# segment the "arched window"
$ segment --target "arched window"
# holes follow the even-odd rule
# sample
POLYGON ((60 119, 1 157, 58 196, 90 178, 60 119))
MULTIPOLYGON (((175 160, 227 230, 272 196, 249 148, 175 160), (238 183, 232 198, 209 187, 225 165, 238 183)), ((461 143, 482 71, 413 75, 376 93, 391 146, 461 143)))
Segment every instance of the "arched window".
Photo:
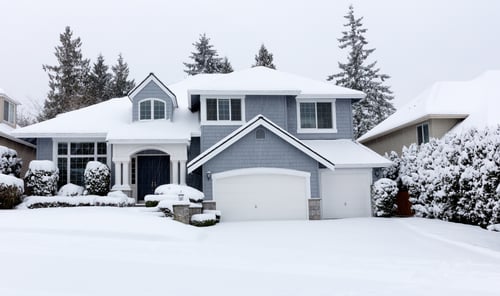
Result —
POLYGON ((166 117, 166 109, 165 102, 155 99, 148 99, 140 102, 139 103, 139 120, 148 120, 165 119, 166 117))

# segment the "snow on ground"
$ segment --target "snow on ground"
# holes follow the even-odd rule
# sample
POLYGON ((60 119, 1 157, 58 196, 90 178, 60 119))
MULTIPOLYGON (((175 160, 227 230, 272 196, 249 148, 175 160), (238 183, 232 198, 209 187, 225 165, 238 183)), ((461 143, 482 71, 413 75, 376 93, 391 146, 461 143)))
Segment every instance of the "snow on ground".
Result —
POLYGON ((0 211, 0 254, 2 258, 0 295, 202 295, 449 295, 498 295, 500 272, 500 233, 483 230, 477 227, 416 218, 398 219, 368 218, 316 221, 248 222, 223 222, 212 227, 197 228, 159 217, 157 213, 148 208, 56 208, 49 209, 0 211))

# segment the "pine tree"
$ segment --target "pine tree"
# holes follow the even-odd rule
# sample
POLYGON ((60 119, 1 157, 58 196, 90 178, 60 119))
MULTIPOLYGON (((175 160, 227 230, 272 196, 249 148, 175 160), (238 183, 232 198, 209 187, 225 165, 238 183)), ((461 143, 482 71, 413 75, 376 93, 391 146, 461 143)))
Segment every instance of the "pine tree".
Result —
POLYGON ((80 108, 84 103, 86 95, 86 85, 89 75, 89 59, 83 59, 81 51, 81 42, 80 38, 72 39, 73 33, 68 25, 60 36, 61 45, 55 47, 55 55, 59 64, 53 66, 49 65, 43 65, 44 71, 48 73, 49 79, 49 92, 39 119, 44 120, 52 118, 58 114, 80 108))
POLYGON ((376 49, 366 49, 367 42, 364 36, 367 30, 363 26, 362 22, 363 18, 355 18, 353 5, 350 5, 348 14, 344 16, 349 22, 344 25, 348 29, 342 32, 342 37, 338 39, 341 49, 349 49, 348 59, 347 63, 337 63, 342 72, 328 76, 327 81, 335 80, 336 85, 362 91, 366 94, 366 97, 353 106, 354 137, 358 138, 393 113, 396 110, 390 101, 393 99, 392 92, 389 86, 384 85, 385 80, 391 77, 380 73, 380 69, 376 67, 376 61, 369 63, 368 58, 376 49))
POLYGON ((183 62, 186 68, 184 71, 190 75, 196 75, 202 73, 221 73, 221 57, 220 59, 217 52, 210 43, 210 38, 206 37, 206 34, 202 34, 197 42, 193 43, 194 48, 195 46, 195 51, 191 52, 190 59, 192 59, 193 63, 189 63, 183 62))
POLYGON ((111 82, 111 97, 122 97, 127 95, 129 91, 135 87, 135 80, 128 80, 129 71, 128 64, 124 61, 121 53, 120 52, 116 65, 112 66, 112 70, 113 74, 111 82))
POLYGON ((257 55, 255 55, 255 64, 251 66, 253 67, 260 66, 264 66, 272 69, 276 69, 275 65, 273 63, 273 54, 269 52, 268 51, 266 47, 262 44, 257 55))
POLYGON ((231 64, 229 62, 227 57, 224 57, 222 60, 220 67, 220 73, 230 73, 234 71, 231 64))
POLYGON ((90 74, 90 82, 88 86, 88 100, 87 105, 90 105, 105 101, 111 98, 111 81, 112 77, 110 73, 108 73, 109 67, 105 63, 104 57, 100 54, 98 55, 97 62, 93 64, 92 72, 90 74))

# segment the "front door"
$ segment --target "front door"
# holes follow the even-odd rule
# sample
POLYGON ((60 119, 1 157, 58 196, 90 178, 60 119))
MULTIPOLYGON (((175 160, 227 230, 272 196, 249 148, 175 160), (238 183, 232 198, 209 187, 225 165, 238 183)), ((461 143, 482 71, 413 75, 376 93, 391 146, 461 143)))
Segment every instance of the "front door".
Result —
POLYGON ((168 155, 156 156, 141 156, 137 156, 138 166, 138 173, 137 177, 138 183, 138 196, 137 194, 138 201, 143 201, 145 195, 149 194, 153 194, 156 187, 161 185, 170 183, 170 160, 168 155))

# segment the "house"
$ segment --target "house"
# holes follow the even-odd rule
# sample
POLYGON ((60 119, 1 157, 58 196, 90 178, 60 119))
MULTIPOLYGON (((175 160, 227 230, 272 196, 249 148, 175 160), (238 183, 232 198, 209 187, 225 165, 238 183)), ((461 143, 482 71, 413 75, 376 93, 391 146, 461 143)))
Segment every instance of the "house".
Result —
POLYGON ((167 87, 151 72, 127 97, 112 99, 102 103, 59 115, 55 118, 16 131, 17 137, 37 137, 37 158, 56 161, 60 171, 60 185, 71 183, 81 184, 86 161, 97 160, 107 163, 112 169, 114 190, 122 190, 140 202, 160 184, 171 183, 187 184, 203 191, 207 201, 214 201, 226 220, 334 218, 371 215, 370 194, 373 168, 388 166, 390 162, 353 140, 351 105, 365 96, 361 92, 263 67, 257 67, 227 74, 199 74, 167 87))
POLYGON ((437 82, 414 99, 358 139, 359 142, 382 155, 387 152, 396 151, 399 155, 404 147, 415 143, 419 144, 428 142, 430 138, 441 138, 449 132, 459 132, 474 127, 479 128, 487 126, 494 126, 500 124, 500 71, 489 71, 472 80, 465 81, 437 82))
POLYGON ((26 141, 17 138, 11 135, 11 132, 17 128, 16 117, 17 111, 17 107, 20 103, 7 95, 3 89, 0 89, 0 146, 4 146, 16 150, 18 156, 23 160, 23 164, 21 168, 21 175, 24 176, 30 161, 35 159, 36 146, 26 141))

